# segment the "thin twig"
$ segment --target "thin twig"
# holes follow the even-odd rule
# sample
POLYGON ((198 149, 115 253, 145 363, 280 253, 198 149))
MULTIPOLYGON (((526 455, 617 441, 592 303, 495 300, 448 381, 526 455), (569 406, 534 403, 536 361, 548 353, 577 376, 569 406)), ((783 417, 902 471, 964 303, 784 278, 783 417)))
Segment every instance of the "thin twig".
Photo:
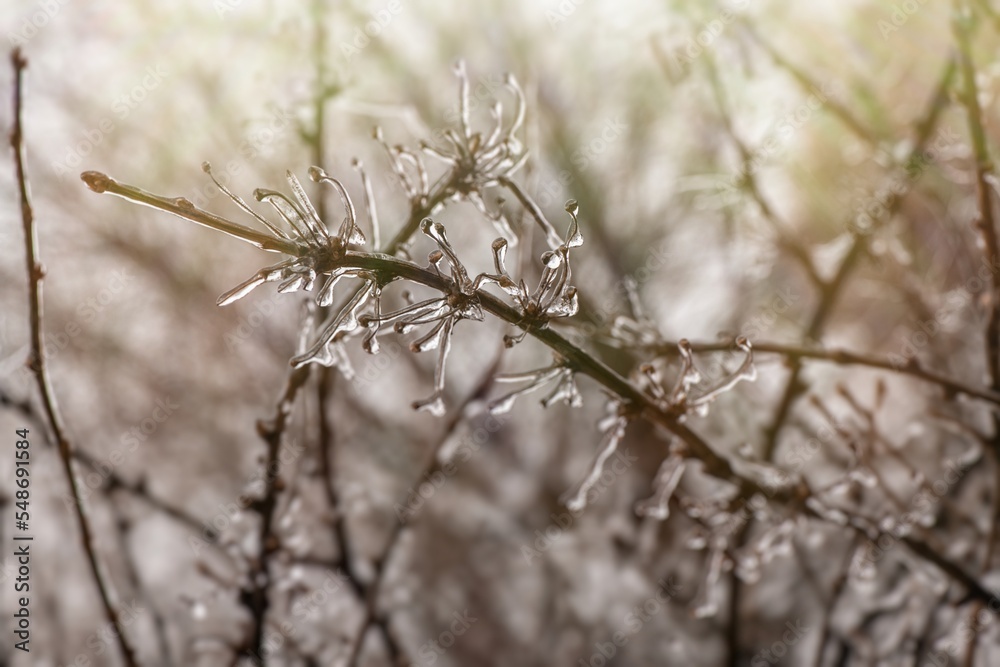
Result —
MULTIPOLYGON (((822 89, 822 85, 817 82, 804 70, 796 65, 777 50, 774 46, 764 39, 750 22, 743 22, 742 25, 752 38, 771 58, 778 66, 786 71, 793 77, 803 90, 811 93, 822 89)), ((844 106, 838 101, 834 99, 828 99, 825 103, 829 110, 847 127, 860 138, 873 146, 877 146, 880 138, 868 128, 844 106)))
MULTIPOLYGON (((993 177, 994 167, 989 154, 970 43, 972 9, 962 2, 955 2, 952 27, 958 49, 958 58, 962 79, 961 99, 965 106, 971 144, 973 149, 977 203, 977 217, 972 223, 979 233, 985 258, 994 267, 1000 259, 1000 243, 998 239, 990 187, 988 180, 993 177)), ((994 390, 1000 388, 1000 278, 992 270, 989 297, 986 301, 987 321, 985 336, 988 381, 994 390)), ((979 633, 978 623, 973 622, 983 605, 982 600, 972 605, 970 612, 971 633, 968 638, 965 665, 974 665, 979 633)), ((1000 461, 1000 415, 993 413, 993 461, 1000 461)), ((1000 472, 995 467, 994 502, 992 527, 1000 518, 1000 472)), ((988 571, 991 563, 995 540, 995 527, 987 539, 983 570, 988 571)))
POLYGON ((22 119, 23 97, 23 74, 28 62, 17 48, 12 51, 11 60, 14 71, 14 125, 10 137, 10 143, 13 150, 26 249, 26 265, 28 280, 31 338, 29 365, 35 377, 51 432, 58 446, 59 455, 74 501, 74 509, 80 530, 81 542, 98 589, 106 620, 116 628, 115 639, 127 667, 137 667, 138 663, 135 652, 126 637, 125 626, 119 619, 117 602, 111 585, 98 561, 93 533, 73 467, 73 448, 66 431, 48 375, 42 334, 43 320, 42 281, 45 272, 39 257, 34 215, 30 200, 25 165, 25 152, 22 119))
MULTIPOLYGON (((870 354, 860 353, 838 348, 827 349, 802 345, 784 344, 765 341, 753 341, 754 354, 776 354, 792 361, 809 360, 840 365, 858 365, 908 376, 939 386, 951 394, 961 394, 995 404, 1000 406, 1000 391, 977 387, 939 373, 924 368, 915 359, 907 360, 906 364, 895 363, 891 358, 870 354)), ((734 346, 729 342, 690 342, 691 350, 701 353, 731 351, 734 346)), ((677 343, 673 341, 664 341, 655 345, 656 353, 672 357, 679 355, 677 343)))
POLYGON ((270 605, 269 591, 271 582, 270 558, 281 547, 273 530, 279 492, 283 487, 279 466, 279 455, 281 443, 299 390, 304 386, 309 376, 310 367, 304 366, 290 372, 272 420, 258 420, 257 431, 266 444, 264 468, 264 491, 262 497, 251 504, 251 509, 259 514, 261 523, 259 528, 257 556, 253 561, 247 577, 247 587, 242 594, 242 600, 251 613, 252 624, 248 646, 244 647, 263 659, 266 650, 264 630, 270 605))
POLYGON ((736 131, 728 105, 718 77, 718 72, 713 58, 707 56, 706 61, 712 92, 724 126, 728 135, 737 148, 740 159, 741 184, 746 188, 777 236, 777 243, 789 252, 801 265, 812 283, 822 290, 824 283, 806 246, 790 233, 788 224, 779 218, 777 213, 771 206, 761 190, 753 169, 749 169, 748 165, 752 164, 753 155, 736 131))
MULTIPOLYGON (((970 138, 975 158, 975 176, 978 212, 974 225, 980 233, 986 260, 993 266, 1000 260, 1000 245, 998 241, 988 180, 993 172, 993 165, 989 155, 982 119, 982 111, 979 103, 975 72, 970 50, 968 28, 962 24, 963 18, 956 17, 953 21, 953 28, 959 49, 959 60, 963 85, 962 99, 966 108, 970 138)), ((986 333, 986 342, 988 366, 987 371, 990 382, 994 389, 998 388, 1000 368, 1000 279, 996 272, 990 272, 991 278, 990 297, 987 301, 988 313, 988 323, 986 333)))
MULTIPOLYGON (((381 553, 374 563, 375 575, 372 581, 366 587, 364 616, 352 643, 348 659, 346 663, 347 667, 355 667, 360 658, 366 634, 371 626, 376 625, 381 628, 384 635, 389 636, 388 619, 378 611, 378 603, 388 563, 394 554, 401 538, 410 524, 411 517, 402 518, 394 524, 391 532, 381 553)), ((475 388, 464 401, 428 455, 421 473, 416 479, 421 480, 428 479, 441 469, 445 462, 440 461, 439 452, 462 422, 468 405, 475 401, 485 397, 492 384, 502 358, 502 349, 477 383, 475 388)), ((398 647, 394 653, 390 644, 390 653, 398 656, 398 647)))
MULTIPOLYGON (((871 234, 857 234, 832 278, 821 292, 819 301, 805 332, 805 339, 813 341, 819 340, 843 287, 854 268, 866 252, 871 234)), ((955 73, 954 59, 949 59, 940 78, 938 86, 923 117, 916 125, 916 139, 907 162, 920 155, 936 124, 940 114, 949 101, 947 93, 955 73)), ((801 364, 793 361, 792 367, 772 422, 766 432, 764 455, 764 460, 770 460, 777 445, 777 439, 793 404, 804 388, 800 380, 801 364)), ((902 202, 902 197, 895 197, 889 205, 885 218, 890 219, 898 210, 902 202)))

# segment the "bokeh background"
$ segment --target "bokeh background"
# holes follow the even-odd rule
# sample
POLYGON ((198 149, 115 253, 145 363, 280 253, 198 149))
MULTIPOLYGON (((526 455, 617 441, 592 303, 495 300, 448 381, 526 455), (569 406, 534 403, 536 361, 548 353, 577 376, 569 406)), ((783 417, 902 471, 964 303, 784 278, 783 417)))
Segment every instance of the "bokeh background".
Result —
MULTIPOLYGON (((414 0, 361 2, 14 0, 0 5, 0 29, 29 59, 24 113, 28 167, 44 264, 47 358, 94 521, 99 556, 121 601, 137 610, 126 632, 147 665, 250 665, 244 648, 254 623, 240 594, 258 556, 259 516, 239 500, 261 492, 264 445, 255 423, 273 416, 302 327, 302 294, 276 294, 271 285, 224 309, 215 299, 272 258, 202 227, 86 190, 78 173, 93 168, 129 184, 243 219, 200 170, 206 159, 244 196, 318 163, 362 197, 352 158, 362 158, 373 180, 385 237, 400 227, 409 207, 371 130, 379 124, 389 142, 414 147, 454 125, 458 96, 453 64, 463 58, 469 71, 475 125, 486 128, 491 100, 511 101, 502 76, 514 73, 529 104, 524 136, 532 158, 516 179, 562 229, 566 199, 579 200, 585 244, 573 260, 584 311, 562 329, 624 375, 655 358, 669 376, 677 355, 623 345, 610 325, 632 311, 621 285, 634 280, 654 342, 689 339, 726 349, 735 336, 790 346, 822 344, 904 362, 913 359, 968 386, 987 386, 983 338, 991 298, 975 229, 975 172, 957 75, 940 84, 956 51, 950 3, 855 0, 837 3, 562 0, 469 3, 414 0), (907 180, 898 175, 939 90, 941 107, 928 138, 935 156, 907 180), (810 325, 829 282, 859 235, 866 241, 818 329, 810 325), (885 193, 900 182, 896 205, 885 193)), ((376 358, 347 345, 361 382, 316 369, 296 401, 285 437, 276 523, 280 546, 270 565, 267 665, 343 665, 359 635, 368 597, 376 610, 355 665, 993 665, 1000 657, 994 612, 983 615, 942 572, 896 543, 870 568, 858 563, 865 541, 841 527, 774 506, 751 519, 717 508, 725 487, 692 471, 667 521, 635 515, 635 503, 648 496, 670 438, 637 421, 621 446, 637 458, 582 514, 563 527, 561 496, 581 479, 595 453, 606 396, 583 379, 584 408, 542 407, 529 396, 496 420, 485 414, 493 373, 546 366, 551 354, 531 340, 504 351, 504 325, 459 325, 448 374, 448 415, 441 420, 409 408, 431 390, 434 354, 414 355, 395 337, 376 358), (428 457, 441 448, 457 452, 454 472, 425 487, 428 457), (398 516, 423 488, 429 495, 403 526, 398 516), (360 586, 343 580, 344 547, 360 586)), ((740 383, 689 424, 723 454, 751 462, 773 447, 775 461, 817 484, 836 486, 851 511, 884 530, 954 460, 967 467, 913 529, 993 591, 1000 586, 994 549, 997 486, 989 401, 970 400, 902 373, 821 361, 805 363, 780 429, 773 428, 792 369, 787 355, 760 353, 755 383, 740 383)), ((32 651, 23 656, 10 641, 13 455, 0 458, 4 567, 2 665, 122 665, 85 560, 56 450, 47 440, 34 386, 26 369, 28 326, 23 242, 12 164, 0 169, 0 433, 30 427, 33 441, 32 651)), ((972 53, 989 148, 997 139, 998 20, 987 2, 974 2, 972 53)), ((494 229, 469 203, 455 203, 438 215, 472 273, 488 270, 494 229)), ((739 366, 741 354, 699 353, 706 376, 722 378, 739 366)), ((10 68, 0 68, 0 124, 11 126, 10 68)), ((542 246, 540 235, 520 259, 530 276, 542 246)), ((316 189, 332 219, 340 221, 339 202, 316 189)))

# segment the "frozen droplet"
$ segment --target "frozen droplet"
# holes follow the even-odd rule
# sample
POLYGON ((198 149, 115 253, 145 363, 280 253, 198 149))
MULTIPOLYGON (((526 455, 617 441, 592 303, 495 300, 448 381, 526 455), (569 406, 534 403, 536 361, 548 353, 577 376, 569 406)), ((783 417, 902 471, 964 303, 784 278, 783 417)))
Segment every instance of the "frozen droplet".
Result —
POLYGON ((760 559, 754 554, 744 554, 738 557, 735 571, 737 576, 746 583, 751 584, 757 583, 760 580, 762 572, 760 559))
POLYGON ((707 540, 704 534, 699 532, 695 532, 686 539, 685 545, 688 549, 698 551, 705 549, 707 545, 707 540))
POLYGON ((608 430, 596 456, 592 462, 588 473, 577 489, 566 502, 566 507, 572 511, 580 511, 586 507, 588 493, 594 486, 600 478, 605 463, 615 451, 623 438, 629 421, 626 417, 619 416, 613 427, 608 430))
POLYGON ((639 516, 646 516, 660 520, 666 520, 669 516, 669 503, 683 475, 685 468, 685 461, 680 455, 674 454, 663 461, 657 474, 654 484, 655 493, 652 497, 638 503, 635 510, 639 516))

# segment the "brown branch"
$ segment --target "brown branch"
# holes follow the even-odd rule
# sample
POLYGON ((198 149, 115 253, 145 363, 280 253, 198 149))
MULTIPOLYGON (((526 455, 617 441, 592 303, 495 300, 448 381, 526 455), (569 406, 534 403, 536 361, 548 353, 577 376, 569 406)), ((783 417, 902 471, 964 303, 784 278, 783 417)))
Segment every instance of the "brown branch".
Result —
POLYGON ((60 458, 74 502, 74 508, 80 531, 81 542, 98 590, 105 617, 116 629, 115 637, 124 662, 129 667, 138 667, 137 657, 125 634, 125 626, 119 619, 116 600, 111 585, 98 560, 93 532, 73 467, 73 447, 66 430, 48 375, 42 334, 43 322, 42 282, 45 272, 39 257, 33 209, 30 201, 25 164, 25 151, 22 119, 23 97, 23 74, 28 62, 17 47, 10 56, 14 72, 14 123, 10 138, 10 144, 13 150, 23 229, 25 238, 31 333, 31 348, 29 364, 35 378, 51 433, 57 444, 60 458))
MULTIPOLYGON (((742 25, 751 37, 768 55, 779 67, 789 73, 802 89, 808 92, 813 92, 821 89, 822 85, 817 82, 804 70, 796 65, 765 40, 751 23, 743 21, 742 25)), ((847 127, 860 138, 872 146, 878 146, 880 138, 843 105, 836 100, 830 99, 825 104, 832 113, 847 127)))
POLYGON ((273 530, 279 492, 283 487, 279 467, 280 446, 298 393, 308 380, 310 367, 304 366, 290 372, 272 419, 258 421, 257 430, 266 445, 263 479, 265 486, 263 495, 249 507, 260 515, 257 558, 252 561, 247 578, 248 587, 241 592, 241 600, 251 613, 252 625, 248 646, 243 648, 251 650, 262 659, 266 650, 264 632, 266 617, 270 607, 269 591, 271 582, 270 559, 280 546, 273 530))
MULTIPOLYGON (((965 106, 970 138, 974 154, 977 206, 978 210, 973 225, 979 232, 985 258, 993 266, 1000 260, 1000 249, 988 180, 993 177, 994 167, 989 154, 970 43, 972 9, 956 1, 952 22, 952 28, 958 49, 958 58, 962 79, 961 100, 965 106), (969 19, 962 14, 967 11, 969 19)), ((985 333, 985 342, 987 361, 987 376, 993 389, 1000 389, 1000 278, 991 270, 991 281, 987 305, 987 323, 985 333)), ((989 571, 995 544, 995 527, 1000 518, 1000 470, 995 470, 994 499, 992 529, 987 541, 984 569, 989 571)), ((979 633, 978 623, 971 623, 972 631, 967 641, 966 665, 974 665, 979 633)), ((992 440, 994 464, 1000 459, 1000 415, 993 414, 994 431, 992 440)), ((972 605, 969 618, 974 620, 984 604, 980 601, 972 605)))
POLYGON ((746 166, 752 163, 753 155, 736 131, 730 110, 720 83, 715 62, 710 56, 706 56, 707 69, 713 94, 724 128, 737 149, 740 157, 740 183, 749 193, 760 209, 762 214, 777 235, 778 245, 790 253, 801 265, 812 283, 821 289, 824 283, 808 250, 803 243, 794 237, 789 230, 789 225, 778 217, 777 213, 770 205, 759 186, 755 173, 746 166))
MULTIPOLYGON (((835 274, 820 294, 820 299, 805 333, 806 340, 818 341, 844 285, 855 266, 866 253, 870 234, 856 234, 850 247, 839 265, 835 274)), ((955 62, 950 58, 940 78, 938 86, 925 114, 916 127, 916 141, 907 161, 911 161, 920 155, 936 124, 940 114, 948 102, 948 91, 955 73, 955 62)), ((777 445, 777 438, 795 400, 803 389, 800 380, 801 364, 793 362, 790 376, 786 383, 775 415, 766 433, 764 454, 766 460, 770 460, 777 445)), ((902 199, 896 196, 889 205, 886 219, 891 218, 899 209, 902 199)))
MULTIPOLYGON (((895 363, 888 357, 855 352, 838 348, 825 349, 820 347, 784 344, 765 341, 753 341, 754 354, 774 354, 782 356, 796 363, 806 360, 842 365, 856 365, 890 372, 915 378, 942 387, 948 394, 961 394, 1000 406, 1000 391, 970 385, 948 376, 926 369, 913 359, 904 364, 895 363)), ((730 351, 734 348, 730 342, 690 342, 692 350, 701 353, 730 351)), ((654 347, 657 354, 673 357, 680 355, 675 341, 663 341, 654 347)))
MULTIPOLYGON (((958 57, 962 76, 962 101, 966 107, 970 138, 975 158, 975 173, 978 215, 973 224, 979 230, 986 259, 993 267, 1000 259, 1000 250, 988 182, 993 173, 993 165, 989 155, 984 129, 969 41, 969 29, 957 15, 952 21, 959 53, 958 57)), ((986 333, 986 341, 988 365, 988 376, 994 389, 1000 388, 1000 299, 1000 279, 995 272, 991 272, 992 283, 988 303, 988 321, 986 333)))
MULTIPOLYGON (((551 327, 543 328, 532 326, 527 333, 555 352, 576 372, 590 377, 631 407, 637 415, 666 429, 687 445, 687 456, 699 459, 706 473, 736 486, 738 501, 745 502, 756 493, 780 503, 786 503, 812 517, 825 520, 819 513, 803 503, 814 494, 804 482, 792 488, 765 489, 756 481, 737 472, 727 458, 716 452, 705 440, 682 421, 683 414, 664 408, 650 395, 639 389, 600 360, 569 341, 551 327)), ((350 251, 336 261, 330 270, 340 267, 364 270, 394 280, 400 279, 425 286, 446 294, 456 293, 459 289, 451 280, 439 273, 383 253, 365 253, 350 251)), ((967 588, 971 596, 988 601, 993 595, 962 568, 919 540, 907 537, 903 541, 920 557, 936 565, 949 576, 967 588)), ((489 293, 479 289, 476 296, 483 310, 515 326, 521 326, 524 318, 515 308, 489 293)), ((103 174, 88 171, 84 177, 89 181, 97 180, 102 184, 113 183, 121 193, 132 192, 130 186, 119 185, 103 174)), ((854 525, 852 529, 860 534, 862 530, 854 525)))

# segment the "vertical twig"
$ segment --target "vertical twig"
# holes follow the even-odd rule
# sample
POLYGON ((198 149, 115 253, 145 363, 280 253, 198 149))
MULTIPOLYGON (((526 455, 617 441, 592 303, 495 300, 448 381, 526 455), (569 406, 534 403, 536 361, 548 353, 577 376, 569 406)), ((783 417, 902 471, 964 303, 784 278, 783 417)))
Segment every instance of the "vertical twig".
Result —
MULTIPOLYGON (((969 41, 968 25, 963 25, 963 18, 957 16, 953 20, 953 27, 958 47, 958 56, 962 77, 962 87, 961 98, 966 108, 969 133, 975 160, 975 176, 978 214, 972 225, 978 230, 983 243, 983 251, 990 266, 995 266, 1000 256, 1000 245, 998 241, 988 180, 993 175, 993 165, 989 155, 983 123, 969 41)), ((988 304, 988 321, 986 333, 986 342, 988 365, 988 380, 994 389, 998 387, 1000 367, 1000 291, 1000 279, 996 272, 991 272, 990 297, 988 304)), ((956 7, 956 13, 961 12, 961 7, 956 7)))
MULTIPOLYGON (((391 637, 388 618, 378 610, 378 603, 387 566, 409 524, 410 518, 405 521, 401 518, 394 525, 392 530, 381 553, 374 564, 375 578, 365 587, 364 612, 361 624, 352 642, 348 659, 346 663, 347 667, 355 667, 359 661, 367 632, 373 626, 379 627, 387 638, 391 637)), ((475 388, 464 401, 428 455, 427 460, 417 480, 430 479, 443 465, 438 456, 441 449, 462 422, 468 405, 474 401, 483 398, 493 384, 493 380, 503 356, 502 346, 489 366, 477 383, 475 388)), ((390 642, 389 649, 394 659, 400 655, 399 647, 390 642)))
POLYGON ((29 365, 35 377, 51 432, 57 443, 59 455, 74 501, 74 508, 80 530, 82 545, 98 589, 106 619, 116 628, 115 638, 127 667, 137 667, 138 663, 134 650, 126 638, 124 625, 120 622, 112 588, 98 560, 90 522, 73 468, 73 448, 66 431, 47 372, 42 335, 43 310, 42 283, 45 271, 39 258, 36 232, 25 167, 25 154, 22 118, 23 96, 23 73, 28 63, 18 47, 10 54, 14 73, 13 129, 10 135, 10 142, 13 152, 26 250, 26 267, 28 280, 31 342, 29 365))
POLYGON ((279 492, 283 487, 280 472, 279 454, 281 443, 299 391, 309 378, 309 366, 303 366, 290 372, 284 389, 277 405, 275 415, 271 420, 260 420, 257 424, 258 433, 265 442, 264 482, 265 486, 263 496, 250 507, 260 515, 257 558, 253 560, 247 578, 247 588, 242 592, 241 599, 251 614, 252 622, 249 648, 263 661, 265 652, 265 626, 270 604, 269 596, 271 580, 270 559, 280 546, 273 530, 279 492))
MULTIPOLYGON (((993 164, 989 154, 976 81, 970 43, 971 8, 963 2, 955 2, 952 27, 958 49, 958 60, 962 78, 961 98, 965 107, 970 139, 973 148, 977 204, 977 216, 973 223, 980 236, 985 259, 990 266, 996 266, 1000 257, 1000 249, 988 180, 993 176, 993 164)), ((987 305, 987 323, 985 333, 988 383, 995 391, 1000 385, 1000 278, 995 271, 990 271, 991 280, 987 305)), ((989 570, 994 552, 996 522, 1000 520, 1000 415, 993 413, 992 459, 994 466, 994 500, 992 529, 987 540, 983 566, 985 571, 989 570)), ((971 606, 969 613, 971 631, 967 640, 965 665, 974 665, 979 632, 978 624, 974 622, 984 605, 980 600, 971 606)))

